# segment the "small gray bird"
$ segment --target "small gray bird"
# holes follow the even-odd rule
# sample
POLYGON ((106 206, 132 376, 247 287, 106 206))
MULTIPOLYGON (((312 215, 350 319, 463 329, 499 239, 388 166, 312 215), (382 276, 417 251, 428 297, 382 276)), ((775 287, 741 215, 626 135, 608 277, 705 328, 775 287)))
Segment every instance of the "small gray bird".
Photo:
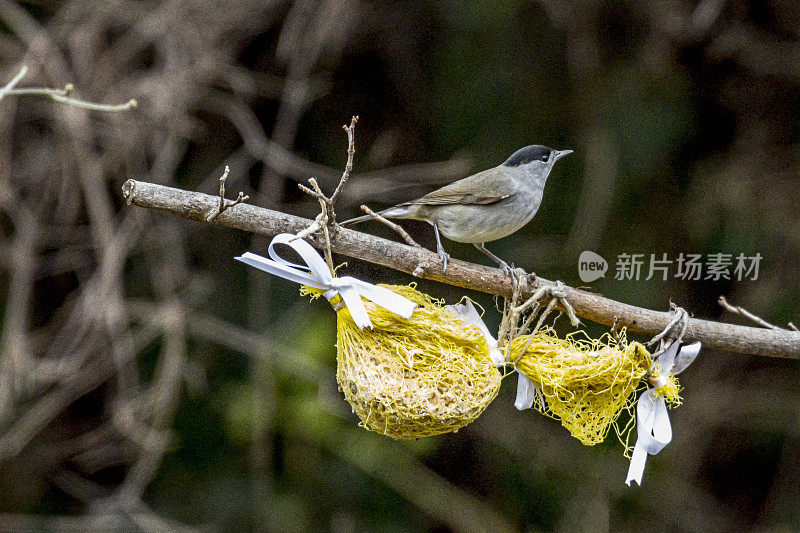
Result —
MULTIPOLYGON (((479 250, 495 261, 504 271, 513 276, 512 270, 507 263, 485 248, 484 243, 505 237, 517 231, 532 219, 541 204, 546 181, 556 161, 573 150, 556 150, 540 145, 531 145, 518 150, 499 166, 477 173, 436 190, 418 199, 396 205, 377 213, 387 218, 423 220, 433 225, 437 243, 437 250, 446 272, 448 256, 441 243, 440 233, 454 241, 474 244, 479 250)), ((343 225, 358 223, 373 218, 368 215, 344 221, 343 225)))

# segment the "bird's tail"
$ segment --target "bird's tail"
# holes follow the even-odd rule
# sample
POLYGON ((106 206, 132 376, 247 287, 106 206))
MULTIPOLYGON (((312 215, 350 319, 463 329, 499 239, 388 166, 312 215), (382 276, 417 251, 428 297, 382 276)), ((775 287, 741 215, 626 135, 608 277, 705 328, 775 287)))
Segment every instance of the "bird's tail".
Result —
MULTIPOLYGON (((377 214, 387 218, 405 218, 411 211, 410 207, 406 205, 399 205, 377 212, 377 214)), ((340 225, 350 225, 360 223, 374 218, 370 215, 364 215, 341 222, 340 225)))

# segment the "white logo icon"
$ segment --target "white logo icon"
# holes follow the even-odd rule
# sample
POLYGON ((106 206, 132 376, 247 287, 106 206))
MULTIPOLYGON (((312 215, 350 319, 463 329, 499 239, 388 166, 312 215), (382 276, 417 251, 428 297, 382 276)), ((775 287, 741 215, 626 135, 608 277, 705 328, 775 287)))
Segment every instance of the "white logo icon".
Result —
POLYGON ((604 276, 608 269, 608 263, 603 257, 596 253, 591 251, 584 251, 579 255, 578 268, 579 278, 586 283, 592 282, 604 276))

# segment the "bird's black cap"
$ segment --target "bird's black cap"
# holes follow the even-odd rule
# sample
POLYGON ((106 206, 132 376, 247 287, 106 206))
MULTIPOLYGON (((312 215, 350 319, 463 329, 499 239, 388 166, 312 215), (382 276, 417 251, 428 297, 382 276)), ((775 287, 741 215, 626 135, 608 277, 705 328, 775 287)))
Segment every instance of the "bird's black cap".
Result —
POLYGON ((504 166, 513 167, 529 163, 535 160, 541 159, 544 155, 548 155, 553 151, 551 148, 541 145, 531 145, 520 149, 511 155, 503 164, 504 166))

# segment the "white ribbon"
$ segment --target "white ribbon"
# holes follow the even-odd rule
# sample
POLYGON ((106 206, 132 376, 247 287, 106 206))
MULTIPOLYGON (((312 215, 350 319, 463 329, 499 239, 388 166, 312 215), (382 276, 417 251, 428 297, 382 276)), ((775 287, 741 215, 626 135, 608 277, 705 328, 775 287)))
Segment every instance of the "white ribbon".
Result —
POLYGON ((476 310, 471 300, 465 298, 466 302, 447 306, 447 308, 453 311, 463 319, 469 323, 478 327, 483 334, 489 346, 491 360, 497 366, 501 366, 505 363, 505 359, 502 353, 498 348, 498 344, 496 339, 492 335, 476 310))
POLYGON ((417 304, 400 295, 385 288, 371 284, 350 276, 333 277, 326 263, 315 249, 305 241, 285 232, 274 237, 268 248, 270 259, 248 252, 234 259, 256 268, 303 285, 326 290, 323 295, 329 301, 338 294, 348 309, 356 325, 361 329, 365 327, 373 328, 361 296, 386 309, 405 318, 410 318, 417 304), (282 244, 292 247, 301 257, 307 266, 295 264, 280 257, 275 250, 275 244, 282 244))
POLYGON ((631 481, 635 481, 640 487, 646 461, 648 455, 656 455, 672 440, 672 430, 664 397, 655 393, 655 389, 667 383, 665 374, 670 373, 675 375, 680 373, 692 363, 701 349, 701 342, 696 342, 689 345, 684 345, 677 340, 659 357, 657 364, 660 375, 654 388, 650 388, 641 395, 637 404, 637 440, 631 458, 626 484, 630 485, 631 481))
MULTIPOLYGON (((480 328, 485 337, 490 349, 490 356, 493 362, 497 366, 502 366, 507 363, 503 354, 498 348, 498 342, 491 334, 470 300, 467 299, 465 304, 457 304, 448 307, 470 323, 480 328)), ((519 410, 527 409, 533 406, 535 395, 539 393, 536 387, 530 379, 519 371, 518 373, 517 394, 514 405, 519 410)))
POLYGON ((533 406, 536 395, 541 393, 529 378, 522 373, 518 371, 517 393, 514 406, 519 410, 523 410, 531 408, 533 406))

